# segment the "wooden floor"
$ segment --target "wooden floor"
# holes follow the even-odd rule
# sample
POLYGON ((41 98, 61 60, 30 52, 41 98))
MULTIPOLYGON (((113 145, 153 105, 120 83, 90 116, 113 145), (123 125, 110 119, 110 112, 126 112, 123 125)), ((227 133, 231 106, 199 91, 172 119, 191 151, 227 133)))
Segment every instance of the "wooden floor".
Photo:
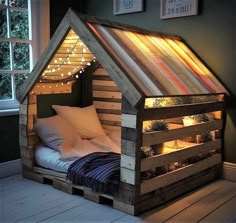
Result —
POLYGON ((110 222, 119 223, 149 222, 162 223, 160 222, 177 223, 189 223, 193 222, 210 223, 223 223, 236 222, 236 183, 223 180, 219 180, 198 189, 193 192, 175 200, 165 205, 135 217, 126 214, 112 208, 108 205, 94 203, 89 201, 78 195, 70 195, 57 190, 49 185, 42 184, 25 179, 19 174, 14 176, 0 179, 0 223, 18 222, 27 223, 35 222, 66 223, 76 222, 87 223, 97 222, 106 223, 110 222))

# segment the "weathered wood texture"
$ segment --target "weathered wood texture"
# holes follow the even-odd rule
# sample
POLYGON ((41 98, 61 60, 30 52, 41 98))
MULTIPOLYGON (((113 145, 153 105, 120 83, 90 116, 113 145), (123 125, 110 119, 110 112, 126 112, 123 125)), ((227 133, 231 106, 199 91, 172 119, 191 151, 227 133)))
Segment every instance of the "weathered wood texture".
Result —
POLYGON ((122 95, 114 81, 111 78, 108 73, 105 69, 100 67, 93 72, 92 81, 92 86, 93 104, 94 104, 98 114, 98 116, 102 125, 104 129, 109 130, 111 130, 120 129, 121 123, 121 99, 122 95))
MULTIPOLYGON (((121 177, 121 181, 128 184, 135 185, 134 190, 134 202, 139 195, 140 191, 140 167, 141 157, 140 150, 142 143, 142 137, 143 120, 142 116, 144 107, 144 101, 136 108, 131 105, 125 97, 122 97, 122 119, 121 123, 122 127, 121 141, 122 139, 121 148, 121 172, 120 170, 121 177), (130 130, 130 134, 124 134, 130 130), (127 113, 128 110, 128 115, 127 113)), ((120 191, 120 193, 125 193, 125 188, 124 191, 120 191)))
POLYGON ((225 106, 225 102, 223 101, 219 101, 215 102, 204 102, 200 104, 176 105, 178 106, 169 107, 151 108, 145 109, 144 114, 144 121, 147 120, 154 120, 172 118, 184 116, 210 112, 214 111, 223 110, 225 106))
POLYGON ((221 143, 221 139, 217 139, 216 141, 210 141, 203 144, 199 144, 192 147, 180 149, 176 149, 172 152, 171 153, 163 154, 144 159, 142 159, 141 164, 141 171, 145 171, 153 168, 162 166, 167 165, 172 162, 181 161, 188 158, 201 154, 205 154, 211 151, 220 149, 222 144, 221 143))
POLYGON ((19 123, 19 141, 21 153, 21 157, 23 166, 25 166, 29 168, 33 168, 34 164, 34 149, 35 145, 39 142, 39 138, 35 134, 33 131, 34 116, 35 117, 37 113, 37 104, 36 95, 34 94, 29 94, 27 98, 20 104, 19 123))
POLYGON ((221 130, 223 127, 223 121, 221 120, 216 120, 212 121, 201 123, 195 125, 189 126, 184 127, 171 130, 160 131, 144 133, 143 136, 143 146, 152 145, 164 142, 183 138, 187 136, 195 136, 202 133, 214 130, 221 130))
POLYGON ((192 175, 202 171, 216 165, 221 163, 221 156, 222 155, 218 154, 198 162, 176 170, 168 173, 145 181, 141 184, 141 194, 144 194, 155 190, 166 186, 179 181, 192 175))

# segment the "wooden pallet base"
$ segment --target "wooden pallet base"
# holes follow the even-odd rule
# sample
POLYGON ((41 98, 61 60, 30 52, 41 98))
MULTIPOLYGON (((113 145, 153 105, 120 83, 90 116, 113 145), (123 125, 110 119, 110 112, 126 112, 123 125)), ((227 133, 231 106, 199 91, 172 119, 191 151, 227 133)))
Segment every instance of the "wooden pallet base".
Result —
POLYGON ((105 203, 109 202, 109 199, 112 203, 114 197, 109 195, 93 192, 92 189, 84 186, 75 185, 70 182, 70 181, 66 179, 66 175, 64 174, 57 174, 57 172, 40 168, 34 168, 38 171, 34 171, 30 169, 24 167, 23 170, 23 176, 26 178, 45 184, 50 184, 55 188, 64 192, 71 194, 75 194, 82 195, 87 199, 93 201, 97 203, 105 203))
MULTIPOLYGON (((57 175, 55 171, 50 171, 46 174, 47 170, 42 169, 44 173, 40 173, 27 168, 23 168, 23 175, 24 177, 41 183, 50 184, 55 188, 67 193, 72 194, 76 194, 83 195, 87 199, 97 203, 107 203, 112 204, 113 208, 120 210, 131 215, 137 215, 167 202, 179 196, 191 191, 196 188, 216 179, 221 176, 222 165, 216 165, 216 166, 200 172, 196 174, 182 180, 178 182, 144 195, 137 197, 136 201, 131 204, 128 204, 115 197, 108 195, 94 192, 89 188, 73 184, 65 178, 56 176, 57 175), (55 173, 54 177, 52 173, 55 173)), ((38 170, 40 171, 40 167, 38 170)))
POLYGON ((197 188, 222 176, 222 165, 217 165, 213 167, 208 169, 207 169, 175 183, 152 192, 141 196, 137 198, 135 204, 127 204, 121 201, 114 200, 113 207, 117 209, 132 215, 137 215, 142 213, 153 208, 161 205, 171 200, 189 192, 197 188))

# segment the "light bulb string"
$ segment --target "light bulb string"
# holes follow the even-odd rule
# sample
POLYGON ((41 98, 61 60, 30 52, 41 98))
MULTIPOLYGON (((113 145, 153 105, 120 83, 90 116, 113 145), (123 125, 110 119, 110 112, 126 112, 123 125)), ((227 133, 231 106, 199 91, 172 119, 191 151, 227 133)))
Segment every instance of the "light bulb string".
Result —
MULTIPOLYGON (((77 73, 65 78, 57 79, 58 80, 53 79, 43 78, 43 79, 41 78, 39 82, 40 83, 61 83, 61 82, 65 83, 70 81, 74 81, 74 80, 79 78, 79 74, 81 74, 81 73, 79 70, 77 73)), ((94 58, 91 62, 90 60, 90 66, 91 66, 96 63, 96 61, 94 58)), ((82 73, 86 72, 86 71, 88 67, 84 67, 86 68, 81 68, 83 72, 82 73)))
MULTIPOLYGON (((56 71, 54 70, 59 70, 64 64, 65 66, 68 61, 70 57, 70 53, 68 53, 68 54, 63 61, 54 68, 49 70, 44 71, 47 73, 52 73, 56 71)), ((82 47, 83 45, 82 51, 81 55, 82 55, 81 57, 82 59, 80 63, 81 63, 85 62, 83 60, 84 56, 86 53, 85 54, 84 49, 86 50, 86 48, 88 48, 83 46, 84 44, 81 42, 82 43, 81 46, 82 47)), ((71 51, 72 53, 73 55, 75 50, 75 49, 77 45, 80 40, 80 38, 78 38, 76 42, 73 46, 71 51)), ((46 79, 43 77, 46 75, 45 72, 42 76, 42 79, 46 79)), ((70 51, 69 47, 67 50, 68 51, 70 51)))

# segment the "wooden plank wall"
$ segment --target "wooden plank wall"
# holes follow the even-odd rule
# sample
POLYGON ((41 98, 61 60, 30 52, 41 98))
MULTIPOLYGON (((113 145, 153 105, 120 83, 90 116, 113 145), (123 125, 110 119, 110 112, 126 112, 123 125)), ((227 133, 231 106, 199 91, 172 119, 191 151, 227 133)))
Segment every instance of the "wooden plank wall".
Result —
POLYGON ((93 73, 92 86, 93 103, 97 111, 99 118, 104 129, 109 130, 116 130, 120 129, 121 123, 121 101, 122 95, 120 91, 115 83, 111 78, 108 73, 105 69, 100 67, 93 73))
POLYGON ((21 156, 23 166, 32 169, 34 165, 34 149, 39 140, 38 136, 33 132, 33 129, 34 119, 37 115, 37 103, 36 98, 37 100, 36 94, 31 94, 26 97, 26 99, 20 104, 19 125, 19 130, 20 134, 19 139, 20 144, 21 156))

